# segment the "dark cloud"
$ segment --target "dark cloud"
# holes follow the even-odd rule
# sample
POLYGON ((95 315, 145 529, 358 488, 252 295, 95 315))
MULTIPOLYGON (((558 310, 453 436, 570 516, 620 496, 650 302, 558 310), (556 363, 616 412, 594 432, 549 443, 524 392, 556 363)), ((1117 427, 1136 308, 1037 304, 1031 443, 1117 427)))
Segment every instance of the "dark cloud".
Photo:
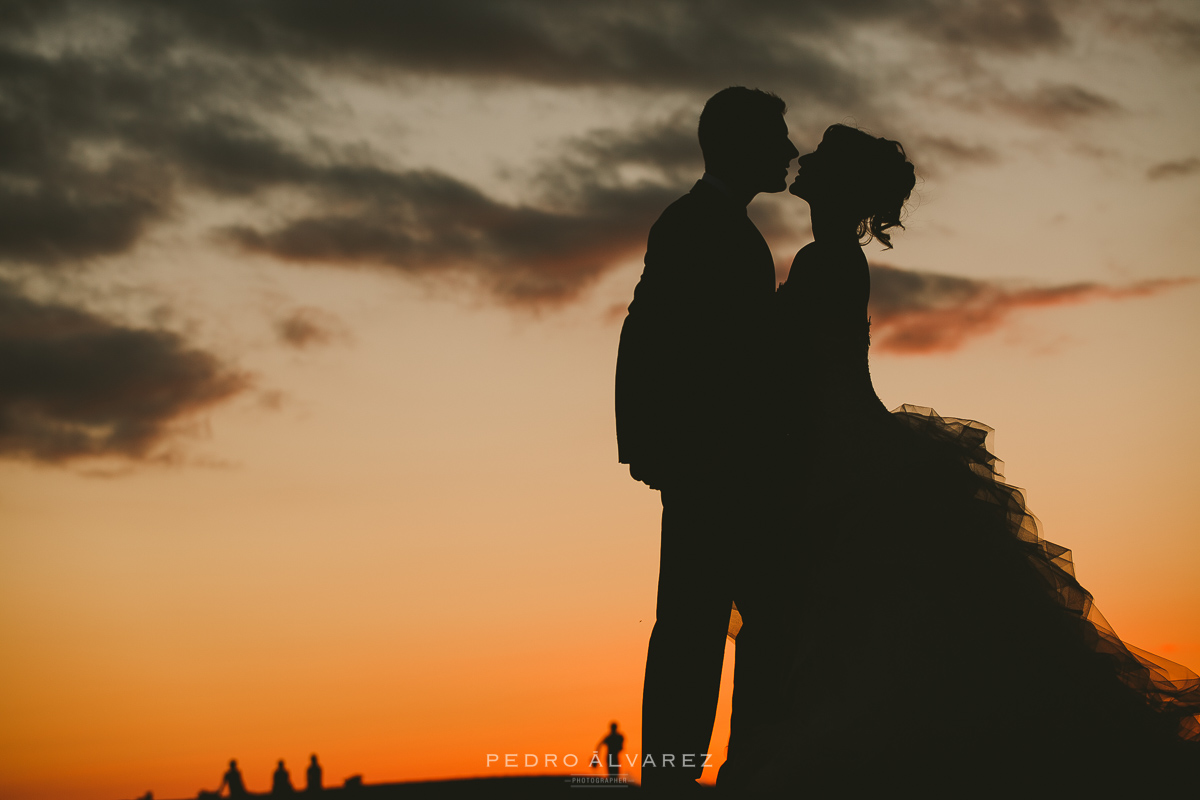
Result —
MULTIPOLYGON (((183 193, 199 190, 230 198, 264 197, 263 212, 221 232, 241 249, 291 262, 382 266, 416 277, 466 277, 503 302, 532 305, 569 301, 615 263, 639 253, 651 221, 700 172, 694 113, 632 130, 601 130, 567 141, 538 168, 524 202, 504 202, 457 178, 313 139, 284 143, 267 117, 303 124, 316 93, 307 76, 342 71, 369 78, 437 75, 483 81, 507 80, 562 86, 622 87, 693 96, 696 103, 716 88, 736 82, 776 89, 791 102, 794 127, 812 136, 831 107, 869 109, 875 96, 905 76, 849 65, 841 49, 865 23, 958 50, 1011 54, 1063 47, 1067 35, 1052 4, 1038 0, 991 2, 840 0, 630 4, 605 0, 565 7, 550 0, 453 0, 401 3, 280 0, 164 4, 142 0, 100 0, 90 3, 13 1, 4 7, 0 54, 0 258, 45 266, 120 254, 134 247, 152 223, 172 216, 183 193), (73 21, 89 15, 118 22, 79 46, 50 46, 73 21), (266 189, 287 188, 288 210, 272 207, 266 189)), ((1114 102, 1083 87, 1051 83, 1026 94, 996 89, 993 104, 1038 124, 1052 125, 1117 109, 1114 102)), ((912 144, 924 165, 992 163, 997 155, 987 146, 928 134, 912 144)), ((768 234, 791 227, 775 205, 757 213, 768 234)))
MULTIPOLYGON (((240 52, 279 52, 295 58, 362 69, 383 67, 431 74, 512 79, 562 85, 626 85, 711 91, 729 82, 771 84, 782 81, 805 98, 849 100, 860 94, 863 81, 830 55, 830 42, 846 41, 853 26, 872 22, 901 28, 906 34, 957 48, 1017 53, 1061 47, 1068 39, 1054 3, 1044 0, 734 0, 702 2, 662 0, 653 4, 598 0, 565 8, 559 0, 441 0, 437 2, 380 3, 373 0, 345 0, 335 8, 318 0, 273 0, 251 4, 226 0, 170 6, 173 22, 158 25, 160 37, 185 32, 212 45, 240 52)), ((129 14, 166 16, 160 3, 122 2, 129 14)))
POLYGON ((26 29, 55 24, 81 9, 102 9, 137 26, 130 47, 140 56, 161 57, 184 42, 241 57, 284 58, 367 75, 403 72, 424 75, 513 80, 565 86, 631 86, 711 92, 731 82, 768 84, 782 80, 805 98, 844 101, 862 100, 861 80, 828 55, 824 37, 847 22, 842 5, 895 15, 888 2, 748 3, 692 3, 681 1, 636 5, 618 0, 602 0, 566 7, 550 0, 440 0, 436 2, 385 3, 374 0, 346 0, 334 6, 313 0, 278 0, 253 3, 215 0, 201 4, 165 4, 143 0, 110 0, 89 5, 18 3, 26 29))
MULTIPOLYGON (((938 42, 1007 52, 1059 45, 1063 35, 1056 16, 1045 2, 964 3, 932 1, 845 0, 630 4, 619 0, 599 0, 565 9, 551 0, 449 0, 411 3, 347 2, 334 6, 313 0, 161 4, 144 0, 101 0, 91 3, 10 1, 3 12, 7 32, 0 39, 0 258, 44 265, 116 255, 135 246, 150 224, 169 216, 189 186, 227 196, 246 196, 283 184, 301 188, 315 204, 346 196, 337 186, 360 180, 379 189, 369 197, 399 198, 408 211, 405 225, 372 199, 324 208, 266 231, 248 224, 236 236, 246 246, 298 260, 365 260, 399 267, 416 257, 433 269, 479 256, 501 295, 570 296, 570 280, 538 281, 538 271, 595 272, 592 256, 556 268, 541 256, 568 251, 567 239, 598 255, 602 230, 622 239, 625 218, 612 204, 626 202, 632 213, 667 195, 649 184, 681 185, 699 163, 692 115, 641 131, 600 131, 567 144, 586 169, 558 163, 539 197, 522 207, 494 203, 467 185, 424 171, 355 163, 318 142, 284 147, 259 119, 267 111, 302 122, 299 104, 316 96, 302 65, 353 72, 359 76, 432 75, 577 86, 611 86, 691 92, 698 99, 731 82, 776 88, 799 110, 802 127, 831 106, 869 109, 878 81, 869 70, 849 69, 832 44, 846 39, 866 20, 938 42), (84 17, 114 22, 79 46, 45 46, 84 17), (634 190, 611 171, 634 166, 656 171, 657 177, 634 190), (466 203, 461 225, 447 218, 443 204, 454 194, 466 203), (526 230, 545 238, 544 246, 515 241, 526 230), (593 211, 603 215, 593 226, 580 216, 593 211), (524 274, 504 278, 505 264, 524 274), (432 198, 429 213, 413 204, 432 198)), ((987 150, 931 139, 930 146, 947 158, 983 161, 987 150)), ((1035 96, 1036 108, 1085 108, 1090 94, 1035 96)))
POLYGON ((916 34, 954 47, 970 50, 982 47, 997 51, 1021 54, 1044 49, 1056 49, 1067 43, 1068 37, 1053 3, 1042 0, 954 0, 947 2, 910 3, 905 14, 907 25, 916 34))
POLYGON ((574 299, 584 287, 621 259, 644 247, 646 232, 658 213, 680 193, 675 188, 645 181, 632 186, 610 186, 580 178, 571 205, 553 209, 497 201, 463 182, 436 171, 397 171, 335 168, 321 173, 312 185, 337 211, 300 216, 268 231, 245 225, 226 228, 225 237, 245 250, 293 262, 356 266, 377 264, 414 276, 440 275, 470 278, 502 302, 532 306, 574 299))
POLYGON ((42 264, 53 264, 122 252, 135 242, 149 222, 165 214, 169 194, 167 177, 142 158, 117 151, 106 156, 103 164, 87 162, 86 145, 102 145, 111 140, 111 122, 105 115, 119 116, 123 82, 76 58, 51 59, 0 47, 0 241, 0 258, 42 264))
POLYGON ((288 346, 298 349, 306 349, 310 347, 328 344, 348 338, 348 333, 339 318, 329 312, 313 307, 301 307, 293 310, 288 314, 275 322, 275 329, 281 341, 288 346))
POLYGON ((1149 2, 1137 6, 1122 5, 1120 11, 1108 10, 1106 20, 1112 32, 1147 40, 1157 48, 1162 48, 1190 59, 1200 58, 1200 19, 1171 12, 1149 2))
POLYGON ((621 179, 621 171, 635 168, 652 175, 660 181, 682 184, 697 177, 703 171, 703 160, 697 137, 698 113, 677 116, 664 122, 631 129, 600 129, 566 141, 563 155, 543 166, 539 182, 542 189, 553 195, 568 195, 579 188, 577 179, 582 178, 588 183, 599 181, 616 182, 621 179))
POLYGON ((598 0, 566 7, 557 0, 448 0, 396 3, 373 0, 344 0, 335 6, 318 0, 265 0, 253 4, 229 0, 167 4, 142 0, 104 0, 88 3, 11 2, 10 18, 27 33, 53 26, 83 12, 106 13, 132 27, 128 48, 143 63, 167 63, 170 57, 202 49, 252 63, 282 60, 376 76, 407 74, 528 82, 562 86, 617 86, 707 94, 732 83, 776 88, 790 100, 865 107, 880 84, 870 70, 849 69, 840 52, 864 23, 890 27, 905 37, 929 40, 961 50, 1019 54, 1061 47, 1067 38, 1059 15, 1048 0, 807 0, 779 0, 631 3, 621 0, 598 0))
POLYGON ((956 350, 971 338, 989 333, 1000 327, 1012 313, 1021 309, 1080 303, 1100 299, 1122 299, 1147 296, 1197 282, 1197 278, 1154 279, 1123 286, 1112 286, 1088 282, 1045 287, 1013 288, 999 283, 926 272, 905 270, 873 263, 870 307, 875 349, 887 352, 921 354, 956 350))
POLYGON ((322 141, 289 146, 238 109, 267 95, 303 98, 304 92, 274 78, 274 67, 233 76, 236 64, 214 67, 202 59, 185 68, 176 63, 128 65, 119 58, 94 63, 75 56, 32 55, 0 49, 0 84, 11 90, 0 103, 0 157, 0 189, 0 259, 44 265, 115 255, 134 247, 150 222, 168 215, 185 186, 230 197, 247 197, 274 187, 288 186, 313 209, 275 226, 242 225, 227 234, 244 248, 290 261, 385 265, 413 275, 471 275, 502 300, 529 303, 565 300, 642 243, 652 218, 678 193, 681 173, 697 171, 694 127, 677 121, 630 132, 602 131, 566 144, 565 154, 546 166, 535 188, 541 195, 535 203, 508 204, 493 200, 474 187, 435 171, 389 167, 364 151, 353 157, 322 141), (624 176, 626 166, 652 170, 655 180, 624 176))
POLYGON ((1194 157, 1179 160, 1162 162, 1154 165, 1147 170, 1147 178, 1151 180, 1159 180, 1168 178, 1183 177, 1200 171, 1200 158, 1194 157))
POLYGON ((29 299, 11 285, 0 282, 0 456, 55 463, 87 457, 110 456, 134 460, 163 459, 181 421, 248 388, 249 377, 226 366, 211 354, 188 346, 178 335, 167 331, 126 327, 73 307, 29 299))
POLYGON ((302 183, 316 179, 317 168, 274 137, 247 120, 223 115, 215 115, 200 122, 180 125, 161 146, 171 157, 171 163, 184 174, 191 184, 220 195, 247 196, 273 186, 302 183))
POLYGON ((311 210, 272 224, 244 223, 223 228, 219 237, 245 251, 290 262, 352 267, 378 266, 416 277, 467 278, 501 302, 529 307, 570 301, 601 274, 644 249, 646 232, 664 207, 687 190, 702 168, 693 120, 678 118, 630 130, 602 129, 568 140, 536 169, 531 185, 537 198, 525 203, 501 202, 458 179, 436 170, 392 168, 361 147, 352 159, 322 147, 321 158, 300 153, 256 129, 212 126, 175 145, 186 169, 197 172, 195 181, 211 191, 239 195, 285 185, 310 201, 311 210))
POLYGON ((82 55, 71 50, 54 57, 0 42, 0 259, 40 265, 55 265, 120 254, 134 247, 151 223, 167 217, 175 206, 178 178, 223 192, 248 191, 295 164, 278 163, 278 149, 268 143, 255 123, 222 108, 227 105, 278 105, 280 98, 304 93, 272 64, 258 66, 191 58, 136 62, 123 55, 82 55))
POLYGON ((151 174, 136 162, 121 160, 95 172, 64 165, 55 171, 57 180, 42 180, 29 187, 0 184, 0 259, 49 265, 80 261, 95 257, 123 253, 134 245, 151 221, 161 218, 167 210, 168 198, 157 175, 151 174))

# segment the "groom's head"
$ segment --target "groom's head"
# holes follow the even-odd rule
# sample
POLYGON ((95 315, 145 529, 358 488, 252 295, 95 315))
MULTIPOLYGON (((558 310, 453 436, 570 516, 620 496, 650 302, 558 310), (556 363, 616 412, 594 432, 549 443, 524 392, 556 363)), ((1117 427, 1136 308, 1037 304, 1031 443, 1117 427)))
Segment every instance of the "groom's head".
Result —
POLYGON ((739 86, 722 90, 708 100, 700 117, 698 134, 706 171, 737 187, 751 196, 759 192, 778 192, 786 188, 789 165, 799 154, 788 137, 787 127, 783 118, 787 107, 781 98, 771 93, 739 86))

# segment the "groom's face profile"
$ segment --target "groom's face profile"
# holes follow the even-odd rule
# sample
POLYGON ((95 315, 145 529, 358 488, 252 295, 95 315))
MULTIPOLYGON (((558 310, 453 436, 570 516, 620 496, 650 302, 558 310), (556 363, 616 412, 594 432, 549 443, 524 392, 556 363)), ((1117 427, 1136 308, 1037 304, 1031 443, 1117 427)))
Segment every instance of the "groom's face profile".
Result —
POLYGON ((762 120, 760 124, 748 129, 745 156, 742 166, 743 173, 749 186, 759 192, 775 193, 787 189, 790 164, 799 154, 789 137, 786 123, 781 115, 775 118, 762 120))
POLYGON ((779 192, 785 190, 791 161, 799 155, 788 136, 788 129, 783 117, 787 106, 776 96, 743 87, 732 87, 719 93, 709 100, 701 116, 699 134, 706 170, 735 188, 747 201, 759 192, 779 192))

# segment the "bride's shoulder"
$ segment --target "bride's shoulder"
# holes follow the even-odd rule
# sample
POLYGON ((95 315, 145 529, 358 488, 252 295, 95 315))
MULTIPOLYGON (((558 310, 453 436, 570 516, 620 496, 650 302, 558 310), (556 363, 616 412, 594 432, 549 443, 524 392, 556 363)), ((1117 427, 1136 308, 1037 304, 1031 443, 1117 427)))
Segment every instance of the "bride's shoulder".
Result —
POLYGON ((784 286, 790 284, 794 287, 801 283, 812 281, 827 260, 823 251, 824 249, 820 243, 812 242, 799 250, 793 260, 784 286))
POLYGON ((788 283, 824 284, 854 281, 860 271, 859 267, 865 269, 866 265, 865 257, 860 247, 848 248, 822 242, 812 242, 796 253, 788 277, 788 283))
POLYGON ((813 263, 819 259, 822 251, 822 245, 815 241, 805 246, 798 251, 795 256, 792 263, 793 268, 813 263))

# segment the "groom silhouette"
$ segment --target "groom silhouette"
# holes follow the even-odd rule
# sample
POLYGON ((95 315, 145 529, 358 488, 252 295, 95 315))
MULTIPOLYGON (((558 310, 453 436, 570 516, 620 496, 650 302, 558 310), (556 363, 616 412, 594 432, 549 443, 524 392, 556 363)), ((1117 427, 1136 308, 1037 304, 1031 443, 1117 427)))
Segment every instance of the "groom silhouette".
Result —
POLYGON ((661 492, 663 511, 656 621, 649 642, 643 699, 643 787, 665 790, 692 785, 702 771, 713 728, 731 608, 747 578, 739 565, 748 557, 762 503, 771 431, 768 427, 769 310, 775 288, 774 262, 767 244, 745 211, 757 193, 786 189, 789 165, 799 154, 788 137, 783 100, 771 93, 733 86, 714 95, 705 105, 697 128, 706 171, 689 193, 668 206, 650 231, 644 268, 621 332, 616 379, 616 420, 620 462, 628 464, 632 477, 661 492))

